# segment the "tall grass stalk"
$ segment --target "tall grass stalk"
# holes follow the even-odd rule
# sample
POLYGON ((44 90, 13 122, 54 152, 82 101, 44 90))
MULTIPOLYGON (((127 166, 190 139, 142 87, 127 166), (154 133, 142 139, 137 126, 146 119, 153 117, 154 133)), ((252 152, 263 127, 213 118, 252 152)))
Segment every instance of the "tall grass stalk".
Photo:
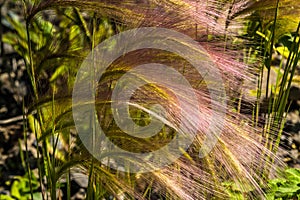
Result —
MULTIPOLYGON (((38 97, 37 85, 36 81, 34 65, 33 66, 32 50, 29 30, 30 22, 26 20, 26 31, 28 50, 28 56, 29 60, 26 60, 26 58, 25 58, 25 62, 28 74, 33 88, 34 94, 36 100, 37 102, 39 98, 38 97)), ((42 188, 42 179, 43 175, 42 170, 40 163, 40 161, 38 161, 39 181, 42 188)), ((41 115, 39 109, 39 107, 36 107, 38 116, 38 119, 41 120, 41 115)), ((35 137, 38 141, 38 131, 40 130, 36 130, 34 131, 35 135, 35 137)), ((24 9, 24 13, 26 13, 26 8, 27 10, 26 4, 23 0, 24 9)), ((39 121, 39 127, 42 127, 43 124, 42 121, 39 121)), ((39 151, 37 151, 37 157, 39 160, 39 151)), ((31 174, 31 170, 29 168, 28 173, 31 174)), ((29 176, 30 181, 31 183, 31 176, 29 176)), ((27 139, 25 141, 27 144, 27 139)), ((42 196, 43 196, 44 199, 44 193, 42 196)), ((33 126, 36 127, 36 125, 33 126)), ((43 194, 43 189, 42 192, 43 194)))
MULTIPOLYGON (((28 145, 27 130, 28 130, 27 126, 25 113, 23 113, 23 132, 25 144, 25 149, 26 153, 25 154, 26 160, 26 164, 22 164, 25 165, 24 168, 25 169, 26 169, 28 174, 29 180, 29 186, 31 195, 31 199, 33 199, 33 195, 32 182, 32 177, 31 173, 29 160, 29 156, 28 151, 29 153, 28 145)), ((23 100, 22 107, 23 111, 27 110, 25 109, 24 98, 23 100)), ((22 148, 20 148, 21 153, 22 152, 22 148)))
MULTIPOLYGON (((275 29, 273 28, 276 24, 276 16, 273 22, 271 39, 265 38, 265 44, 267 49, 270 49, 269 55, 264 57, 266 61, 265 63, 268 71, 267 75, 266 92, 266 97, 268 104, 267 113, 265 117, 265 121, 263 135, 266 139, 265 147, 276 154, 278 150, 281 137, 285 123, 286 114, 288 111, 290 106, 288 100, 290 93, 289 93, 294 75, 297 65, 299 58, 299 43, 296 38, 299 38, 299 23, 296 31, 294 32, 295 34, 287 60, 282 77, 280 75, 280 66, 278 72, 278 76, 276 79, 276 85, 271 85, 269 81, 270 77, 271 64, 272 52, 275 50, 274 45, 275 29), (269 90, 272 87, 276 89, 269 94, 269 90), (280 92, 276 93, 277 89, 280 92)), ((261 88, 264 75, 264 68, 263 66, 260 75, 260 80, 258 83, 257 104, 256 109, 256 121, 258 121, 258 114, 261 113, 260 108, 262 88, 261 88)), ((270 156, 266 155, 271 161, 273 164, 274 159, 270 156)), ((266 173, 265 175, 268 176, 268 171, 269 170, 265 169, 266 173)), ((278 1, 277 6, 276 13, 278 8, 278 1)))

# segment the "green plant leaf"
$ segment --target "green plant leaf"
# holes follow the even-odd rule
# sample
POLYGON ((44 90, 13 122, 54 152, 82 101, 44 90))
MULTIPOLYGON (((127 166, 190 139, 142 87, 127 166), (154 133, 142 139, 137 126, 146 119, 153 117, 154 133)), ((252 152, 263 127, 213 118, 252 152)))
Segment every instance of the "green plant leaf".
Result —
POLYGON ((296 183, 300 183, 300 169, 294 168, 289 168, 291 169, 287 169, 286 172, 288 180, 293 181, 296 183))
POLYGON ((290 53, 290 52, 287 47, 283 46, 279 46, 281 47, 277 47, 276 50, 277 51, 286 58, 288 58, 288 57, 290 53))
POLYGON ((19 199, 21 198, 21 195, 19 190, 20 186, 20 182, 17 180, 15 181, 14 181, 11 187, 11 195, 16 198, 19 199))
POLYGON ((58 77, 63 75, 67 70, 68 72, 68 67, 64 65, 63 65, 59 67, 58 67, 52 75, 50 79, 50 83, 51 82, 53 83, 58 77))
POLYGON ((31 130, 39 136, 41 136, 41 129, 38 121, 33 115, 29 115, 28 118, 29 126, 31 130))
POLYGON ((286 184, 283 186, 278 188, 278 189, 277 193, 282 193, 283 196, 290 195, 294 194, 292 193, 297 193, 300 189, 300 187, 296 185, 291 183, 292 184, 286 184))
POLYGON ((0 199, 3 200, 15 200, 15 199, 7 195, 0 194, 0 199))

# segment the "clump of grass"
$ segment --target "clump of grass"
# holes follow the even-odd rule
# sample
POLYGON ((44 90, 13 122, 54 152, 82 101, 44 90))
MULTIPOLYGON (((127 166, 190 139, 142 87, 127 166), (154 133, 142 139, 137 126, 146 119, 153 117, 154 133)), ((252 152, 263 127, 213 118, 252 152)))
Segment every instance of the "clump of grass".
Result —
MULTIPOLYGON (((112 195, 116 198, 128 198, 150 199, 159 194, 169 199, 192 199, 227 198, 226 189, 221 183, 228 181, 233 182, 246 199, 264 197, 264 189, 269 173, 277 169, 274 161, 282 165, 276 154, 280 137, 280 130, 279 120, 283 118, 288 92, 290 85, 287 74, 283 75, 282 87, 271 111, 266 125, 267 129, 275 132, 265 134, 266 127, 252 126, 250 117, 233 111, 232 99, 238 98, 235 90, 239 90, 243 80, 255 75, 254 68, 242 63, 239 49, 232 45, 238 35, 237 31, 243 26, 245 16, 261 10, 276 11, 281 6, 275 1, 210 1, 174 0, 152 1, 105 1, 52 0, 48 1, 24 1, 24 25, 15 21, 11 21, 16 27, 18 38, 14 39, 11 35, 7 35, 8 40, 21 50, 20 54, 24 57, 34 92, 35 102, 27 114, 32 129, 42 151, 38 153, 40 184, 46 187, 42 191, 45 199, 48 191, 52 199, 56 199, 57 185, 62 175, 67 174, 67 198, 70 199, 70 168, 77 167, 84 168, 89 178, 87 193, 87 199, 97 199, 112 195), (168 52, 161 52, 153 50, 133 52, 112 64, 98 84, 97 114, 100 124, 110 138, 123 148, 136 152, 150 151, 166 144, 179 131, 196 138, 188 150, 182 150, 182 156, 171 165, 151 173, 130 173, 130 167, 126 172, 111 169, 95 159, 85 148, 77 136, 73 137, 69 130, 74 128, 71 105, 71 93, 77 70, 83 60, 96 45, 110 36, 128 29, 151 26, 173 29, 194 38, 208 52, 208 56, 212 59, 211 68, 217 68, 221 71, 225 89, 229 96, 227 108, 219 108, 226 111, 222 127, 218 123, 225 113, 216 111, 215 119, 211 118, 212 104, 223 106, 213 101, 201 75, 197 74, 190 64, 185 60, 168 52), (130 115, 138 125, 144 126, 149 123, 151 115, 158 118, 165 124, 158 136, 141 140, 123 133, 112 119, 111 96, 116 82, 122 75, 135 66, 150 61, 171 65, 189 81, 193 88, 186 88, 179 85, 172 85, 171 89, 158 86, 159 82, 150 84, 140 89, 133 97, 130 111, 130 115), (208 155, 202 158, 198 156, 206 138, 214 138, 216 134, 206 135, 207 129, 212 121, 216 122, 213 128, 221 133, 216 145, 208 155), (157 102, 165 108, 167 115, 162 117, 157 113, 149 112, 149 105, 157 102), (189 111, 188 115, 181 116, 180 109, 182 105, 174 96, 181 96, 185 107, 189 111), (195 105, 191 98, 185 92, 195 93, 198 101, 195 105), (50 83, 46 91, 42 91, 42 80, 50 83), (48 20, 43 17, 43 12, 53 18, 48 20), (64 143, 63 148, 59 148, 59 140, 64 143), (47 180, 46 186, 41 179, 45 176, 47 180), (186 123, 180 126, 182 117, 186 123), (45 72, 52 76, 45 78, 45 72), (129 144, 135 144, 133 149, 129 144)), ((299 43, 295 38, 295 44, 291 52, 286 71, 294 70, 296 61, 299 57, 299 43)), ((147 76, 138 73, 137 78, 143 78, 147 80, 147 76)), ((276 26, 272 28, 274 38, 276 26)), ((272 50, 274 39, 270 42, 272 50)))

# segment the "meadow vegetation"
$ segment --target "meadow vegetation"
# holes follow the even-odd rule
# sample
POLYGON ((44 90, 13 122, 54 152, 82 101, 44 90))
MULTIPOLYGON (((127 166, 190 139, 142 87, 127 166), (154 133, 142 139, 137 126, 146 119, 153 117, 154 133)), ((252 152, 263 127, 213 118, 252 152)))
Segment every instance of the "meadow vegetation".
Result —
MULTIPOLYGON (((288 168, 277 153, 282 150, 280 144, 287 112, 292 103, 289 92, 293 85, 299 84, 300 30, 300 1, 286 0, 116 0, 109 1, 95 0, 24 0, 20 1, 8 0, 3 4, 10 4, 15 9, 5 10, 5 16, 1 15, 1 23, 8 27, 5 32, 1 32, 1 44, 11 45, 24 64, 30 84, 30 98, 23 99, 23 117, 24 147, 28 150, 27 142, 30 135, 34 135, 37 146, 36 157, 37 171, 33 172, 28 151, 21 153, 25 175, 16 178, 10 185, 11 190, 10 195, 0 195, 0 199, 71 199, 71 177, 73 169, 79 169, 87 176, 88 182, 85 192, 85 199, 298 199, 300 195, 300 169, 288 168), (77 133, 73 118, 72 108, 72 94, 77 73, 82 63, 98 44, 115 35, 131 29, 142 27, 157 27, 170 29, 184 34, 194 39, 207 53, 213 64, 221 73, 226 95, 227 106, 216 111, 215 119, 210 117, 212 106, 215 100, 210 99, 210 92, 202 74, 197 73, 191 64, 174 53, 152 49, 131 52, 113 62, 98 82, 95 106, 97 118, 106 136, 121 148, 131 152, 142 153, 151 151, 161 148, 180 133, 194 136, 194 141, 187 150, 181 149, 182 156, 170 165, 145 173, 132 173, 130 167, 123 170, 112 169, 94 158, 83 144, 77 133), (160 120, 164 125, 154 137, 140 138, 126 135, 114 120, 111 105, 111 97, 117 81, 127 72, 137 66, 150 62, 160 63, 171 66, 183 75, 189 82, 193 89, 182 87, 176 90, 149 83, 138 90, 133 94, 128 111, 134 123, 140 126, 147 126, 155 118, 160 120), (198 157, 207 134, 205 130, 212 120, 215 129, 221 133, 214 148, 204 158, 198 157), (197 97, 197 106, 201 112, 200 116, 194 111, 191 97, 182 95, 184 90, 193 91, 197 97), (166 116, 161 116, 150 109, 151 105, 158 103, 165 108, 166 116), (180 108, 176 95, 181 96, 185 107, 190 110, 189 115, 181 115, 180 108), (276 53, 282 55, 279 66, 274 67, 272 56, 276 53), (224 118, 223 126, 218 126, 220 117, 224 118), (201 116, 200 123, 194 123, 194 119, 201 116), (181 118, 186 121, 182 129, 181 118), (57 192, 63 187, 64 194, 57 192)), ((2 64, 10 65, 5 59, 2 53, 2 64)), ((128 159, 129 166, 138 162, 128 159)), ((105 158, 110 152, 100 152, 105 158)))

